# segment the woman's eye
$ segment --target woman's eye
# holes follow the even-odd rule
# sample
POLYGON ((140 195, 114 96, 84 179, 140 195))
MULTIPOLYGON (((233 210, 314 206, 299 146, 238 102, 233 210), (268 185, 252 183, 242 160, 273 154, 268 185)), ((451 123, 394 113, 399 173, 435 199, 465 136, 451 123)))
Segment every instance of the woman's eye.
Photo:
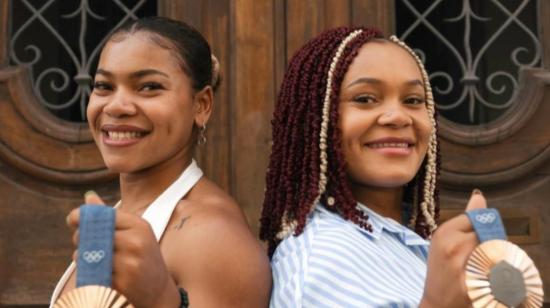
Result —
POLYGON ((109 91, 113 89, 113 88, 110 84, 106 82, 97 81, 92 84, 92 86, 94 91, 109 91))
POLYGON ((353 98, 353 100, 354 102, 363 103, 363 104, 368 103, 372 103, 376 101, 376 99, 374 96, 368 95, 360 95, 353 98))
POLYGON ((404 103, 407 104, 414 105, 425 104, 425 102, 426 102, 424 98, 416 97, 412 97, 405 99, 404 103))
POLYGON ((155 90, 164 89, 164 88, 161 84, 154 82, 146 82, 148 83, 144 83, 140 88, 140 91, 151 91, 155 90))

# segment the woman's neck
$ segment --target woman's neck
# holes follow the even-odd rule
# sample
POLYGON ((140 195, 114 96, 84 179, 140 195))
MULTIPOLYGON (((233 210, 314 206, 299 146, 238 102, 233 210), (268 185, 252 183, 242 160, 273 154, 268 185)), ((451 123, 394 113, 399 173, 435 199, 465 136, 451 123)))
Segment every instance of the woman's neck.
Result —
POLYGON ((121 204, 121 210, 136 214, 141 215, 150 204, 178 178, 181 174, 190 164, 192 159, 191 155, 182 154, 178 154, 159 164, 143 170, 133 173, 120 174, 121 204))
POLYGON ((351 190, 356 200, 382 216, 391 218, 398 222, 402 222, 402 207, 403 189, 402 187, 392 188, 375 188, 351 183, 351 190))

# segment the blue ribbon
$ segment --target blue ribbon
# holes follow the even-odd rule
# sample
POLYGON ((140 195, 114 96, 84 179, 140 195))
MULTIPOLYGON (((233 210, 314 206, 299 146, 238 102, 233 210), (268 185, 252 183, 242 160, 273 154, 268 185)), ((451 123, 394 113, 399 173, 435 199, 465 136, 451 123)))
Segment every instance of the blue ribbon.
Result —
POLYGON ((477 209, 465 212, 468 217, 481 244, 486 241, 497 239, 504 240, 507 239, 504 227, 499 213, 496 209, 492 208, 488 208, 484 209, 477 209))
POLYGON ((107 287, 111 287, 112 277, 113 241, 115 227, 115 211, 113 208, 101 205, 81 205, 80 210, 79 235, 79 241, 77 267, 77 287, 92 285, 99 285, 107 287))

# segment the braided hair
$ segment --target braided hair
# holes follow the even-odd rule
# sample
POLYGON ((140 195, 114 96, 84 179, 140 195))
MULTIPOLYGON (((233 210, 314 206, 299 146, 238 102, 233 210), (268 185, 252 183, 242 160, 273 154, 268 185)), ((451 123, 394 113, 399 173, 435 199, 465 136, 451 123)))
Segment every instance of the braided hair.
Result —
MULTIPOLYGON (((261 219, 260 238, 268 242, 270 257, 280 241, 289 234, 299 235, 303 232, 308 215, 319 201, 329 210, 367 230, 372 231, 367 215, 358 207, 349 185, 345 161, 341 148, 341 134, 338 128, 338 107, 341 82, 361 46, 373 39, 383 39, 382 33, 375 29, 362 27, 341 27, 326 31, 307 43, 292 57, 283 80, 272 120, 272 150, 266 178, 266 188, 261 219)), ((435 228, 439 210, 436 183, 439 167, 439 150, 435 126, 435 109, 429 82, 421 61, 404 43, 392 38, 393 42, 403 47, 413 55, 422 72, 429 114, 434 127, 430 140, 427 156, 415 178, 406 186, 404 199, 413 203, 410 225, 420 236, 427 238, 435 228)))

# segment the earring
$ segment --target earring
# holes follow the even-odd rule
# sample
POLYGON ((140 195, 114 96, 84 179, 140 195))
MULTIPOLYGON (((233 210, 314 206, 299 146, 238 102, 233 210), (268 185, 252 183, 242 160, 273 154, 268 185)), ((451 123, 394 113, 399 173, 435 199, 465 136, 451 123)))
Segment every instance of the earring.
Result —
POLYGON ((197 143, 198 145, 202 145, 206 143, 207 142, 206 135, 206 123, 203 123, 202 127, 199 128, 199 135, 197 143))

